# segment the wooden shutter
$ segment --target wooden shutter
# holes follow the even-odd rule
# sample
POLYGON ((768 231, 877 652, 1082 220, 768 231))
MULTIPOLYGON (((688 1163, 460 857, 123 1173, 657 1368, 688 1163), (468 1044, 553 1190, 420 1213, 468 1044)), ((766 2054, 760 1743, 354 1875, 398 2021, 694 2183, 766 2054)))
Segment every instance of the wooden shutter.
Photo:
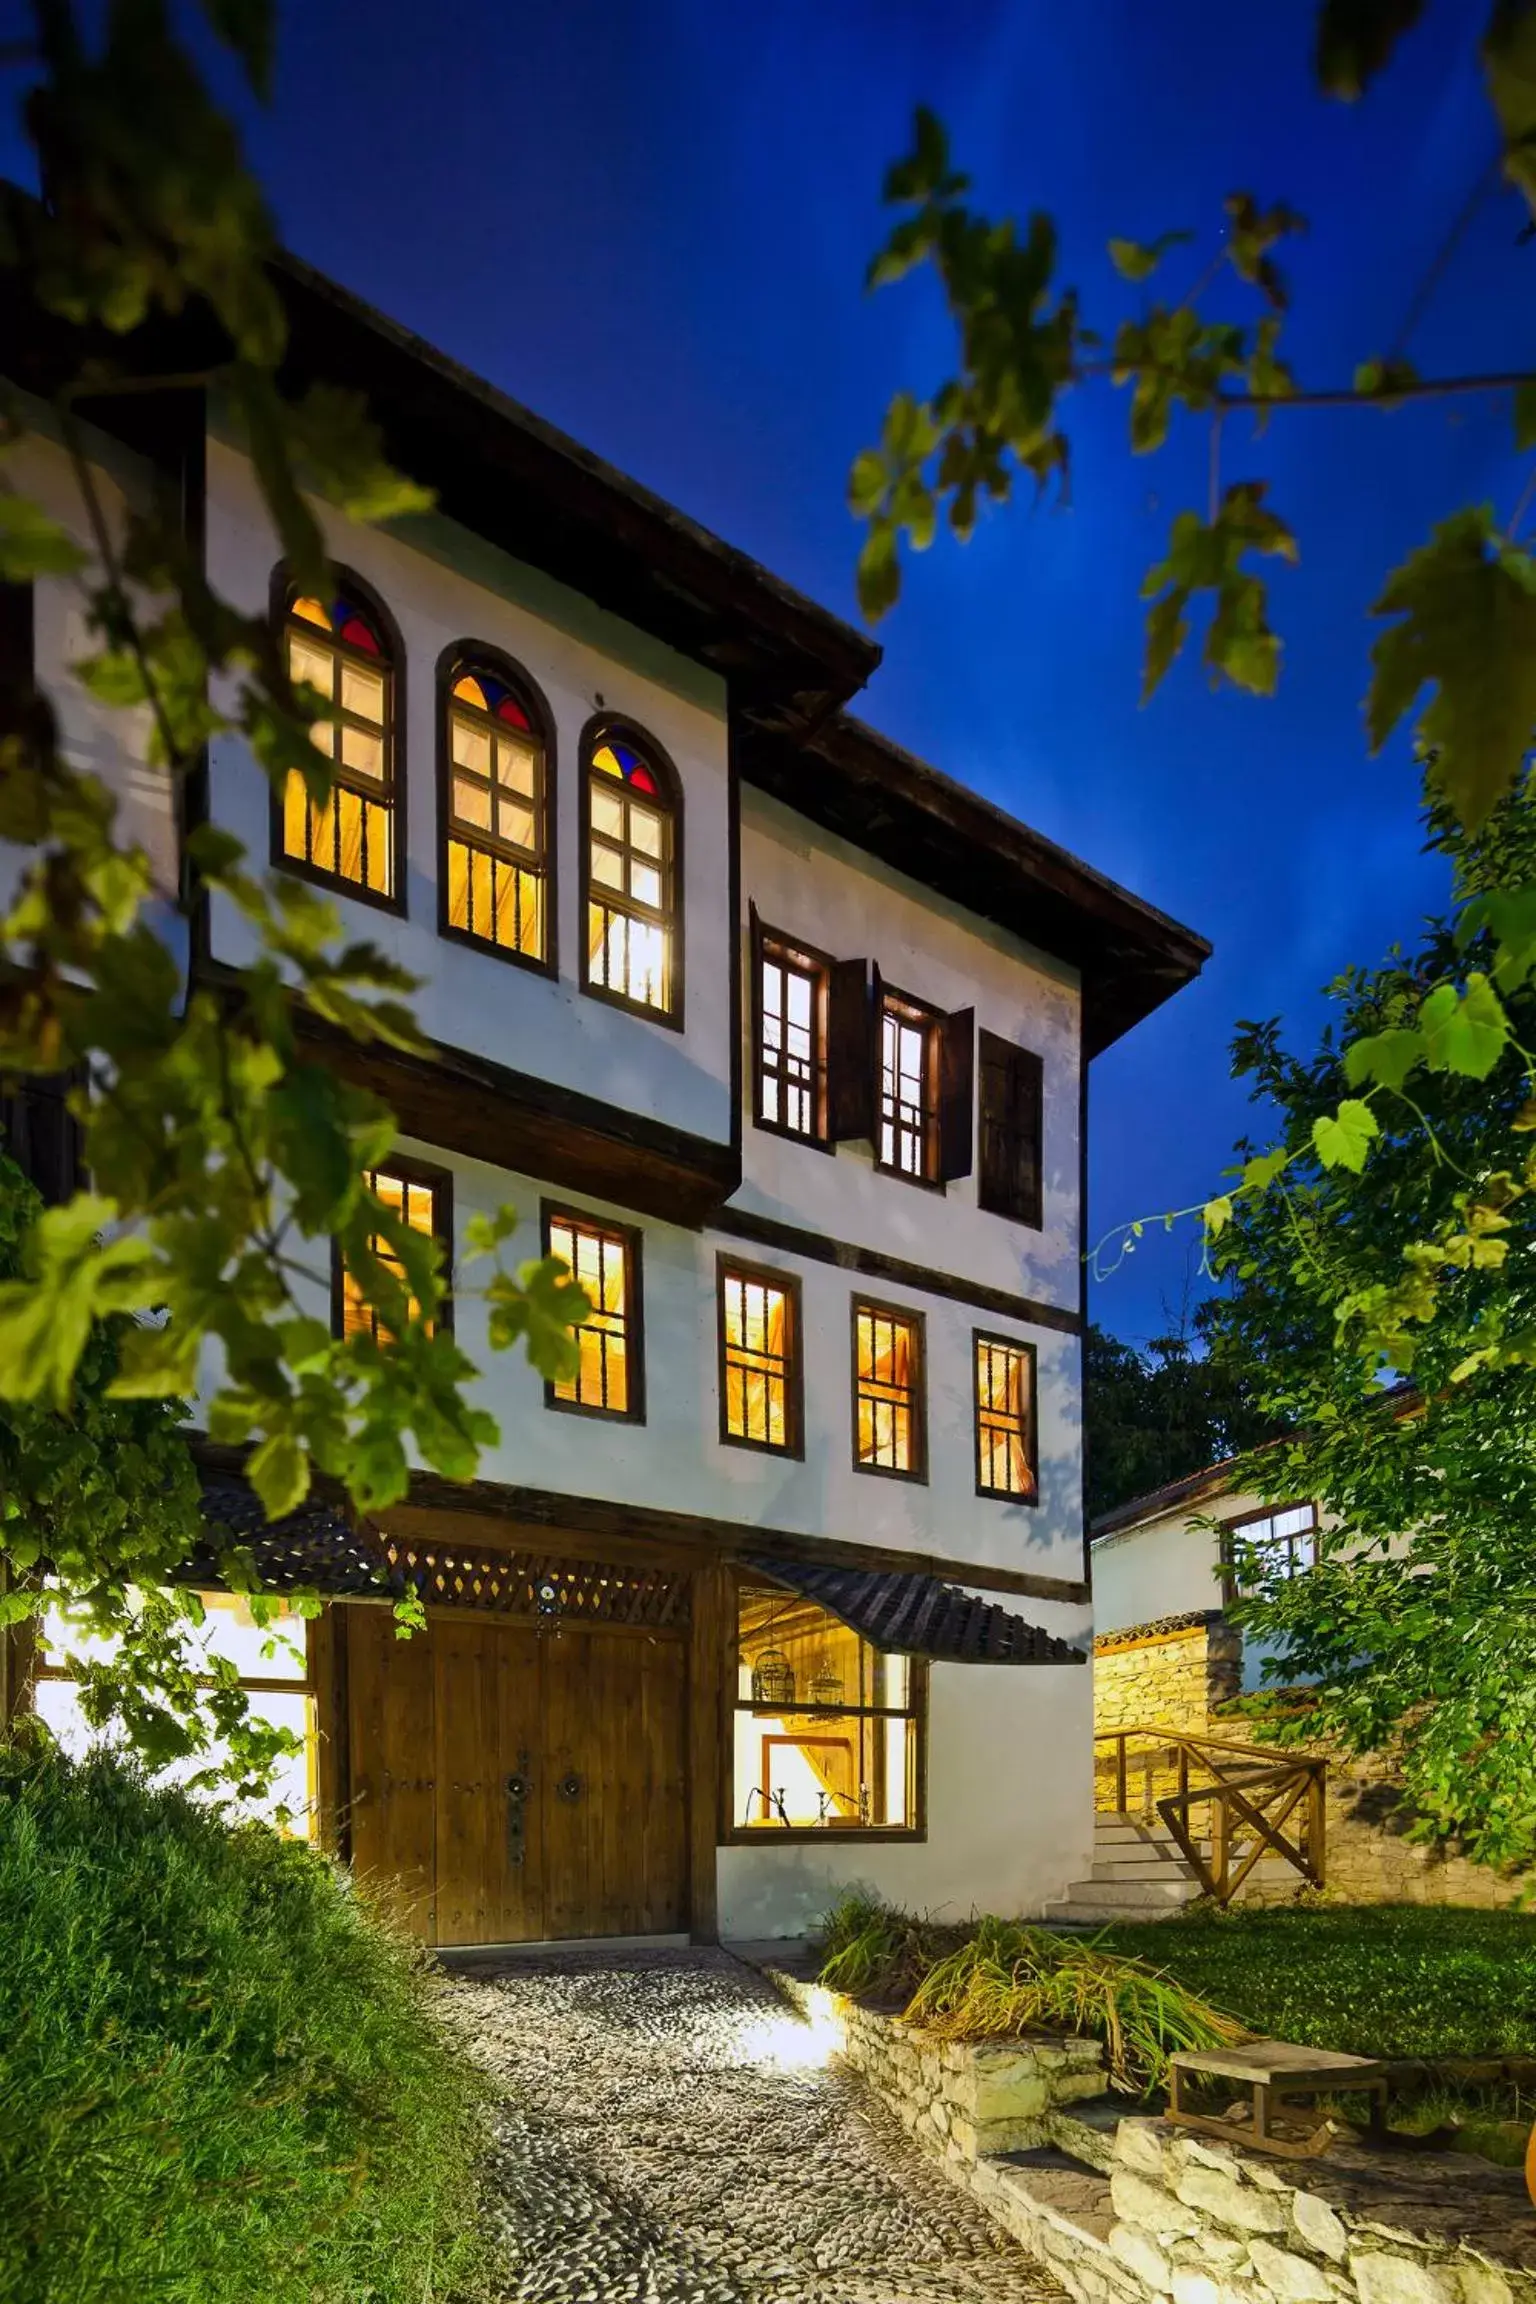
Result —
POLYGON ((1038 1229, 1043 1222, 1042 1187, 1043 1062, 1039 1056, 984 1030, 979 1034, 981 1152, 978 1197, 980 1207, 1038 1229))
POLYGON ((828 1078, 828 1137, 834 1142, 872 1138, 875 1130, 875 1068, 872 1020, 879 1010, 871 1005, 870 962, 859 959, 835 962, 829 971, 827 1050, 828 1078))
POLYGON ((77 1074, 32 1077, 16 1083, 0 1099, 0 1143, 38 1190, 47 1205, 57 1205, 70 1200, 85 1181, 82 1154, 82 1130, 64 1100, 77 1074))
POLYGON ((973 1105, 974 1084, 975 1011, 971 1007, 942 1018, 938 1025, 938 1179, 945 1183, 971 1174, 974 1157, 973 1105))
POLYGON ((0 582, 0 724, 12 725, 12 716, 21 700, 30 696, 35 684, 34 633, 34 596, 31 584, 0 582))

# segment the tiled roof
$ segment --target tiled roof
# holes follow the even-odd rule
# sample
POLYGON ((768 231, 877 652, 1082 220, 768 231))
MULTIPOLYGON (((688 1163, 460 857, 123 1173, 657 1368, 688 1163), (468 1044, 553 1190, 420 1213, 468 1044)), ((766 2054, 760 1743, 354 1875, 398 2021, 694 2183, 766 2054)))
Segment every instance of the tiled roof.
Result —
POLYGON ((745 1565, 819 1604, 882 1651, 924 1656, 939 1661, 1011 1664, 1082 1663, 1084 1651, 1000 1607, 926 1574, 871 1571, 758 1557, 745 1565))
POLYGON ((250 1483, 240 1474, 203 1472, 202 1511, 210 1530, 210 1542, 192 1555, 181 1572, 182 1582, 218 1581, 217 1558, 229 1540, 251 1553, 261 1583, 275 1589, 312 1586, 331 1596, 383 1595, 404 1589, 404 1578, 390 1566, 380 1546, 367 1529, 355 1530, 343 1510, 312 1495, 296 1511, 275 1522, 269 1521, 250 1483))

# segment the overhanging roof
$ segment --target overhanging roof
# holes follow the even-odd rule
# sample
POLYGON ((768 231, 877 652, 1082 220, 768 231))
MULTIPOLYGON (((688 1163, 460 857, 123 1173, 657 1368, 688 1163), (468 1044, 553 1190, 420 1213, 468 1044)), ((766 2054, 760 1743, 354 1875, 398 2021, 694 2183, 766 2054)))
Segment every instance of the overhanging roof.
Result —
POLYGON ((758 1557, 744 1565, 818 1604, 881 1651, 969 1663, 1024 1664, 1083 1663, 1084 1651, 992 1603, 928 1575, 871 1571, 758 1557))
POLYGON ((1210 943, 987 800, 849 715, 839 713, 805 744, 765 731, 746 731, 737 749, 742 773, 749 782, 915 880, 1077 968, 1083 981, 1087 1053, 1098 1054, 1195 977, 1212 951, 1210 943))
POLYGON ((208 1543, 193 1554, 179 1573, 182 1583, 219 1582, 218 1561, 228 1541, 250 1552, 260 1583, 277 1591, 307 1585, 331 1596, 384 1596, 392 1590, 403 1590, 403 1579, 394 1578, 381 1547, 366 1529, 356 1531, 342 1508, 312 1493, 296 1511, 275 1522, 269 1521, 253 1488, 243 1475, 215 1473, 203 1468, 201 1508, 210 1533, 208 1543))

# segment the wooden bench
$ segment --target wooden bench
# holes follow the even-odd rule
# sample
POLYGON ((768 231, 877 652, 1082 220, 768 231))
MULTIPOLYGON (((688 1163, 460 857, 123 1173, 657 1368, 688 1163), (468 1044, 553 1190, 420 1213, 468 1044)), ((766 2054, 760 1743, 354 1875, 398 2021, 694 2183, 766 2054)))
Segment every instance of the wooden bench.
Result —
MULTIPOLYGON (((1302 2137, 1276 2135, 1274 2121, 1286 2117, 1289 2099, 1305 2095, 1369 2092, 1373 2096, 1368 2134, 1377 2141, 1383 2136, 1387 2088, 1384 2066, 1377 2060, 1266 2040, 1240 2046, 1176 2052, 1169 2060, 1169 2120, 1182 2127, 1244 2143, 1266 2153, 1293 2158, 1315 2157, 1326 2150, 1336 2124, 1325 2117, 1302 2137), (1190 2082, 1196 2076, 1233 2081, 1248 2092, 1224 2113, 1194 2108, 1189 2099, 1190 2082)), ((1300 2108, 1289 2106, 1293 2120, 1300 2108)))

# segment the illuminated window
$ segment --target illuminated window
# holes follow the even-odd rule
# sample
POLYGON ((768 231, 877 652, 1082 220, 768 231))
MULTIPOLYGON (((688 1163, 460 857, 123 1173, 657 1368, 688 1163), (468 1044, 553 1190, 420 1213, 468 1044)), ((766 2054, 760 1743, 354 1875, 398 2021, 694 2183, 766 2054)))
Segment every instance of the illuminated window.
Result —
MULTIPOLYGON (((226 1591, 201 1593, 206 1620, 189 1637, 193 1660, 208 1665, 199 1684, 212 1689, 217 1670, 233 1665, 255 1721, 292 1732, 302 1743, 302 1751, 279 1758, 269 1799, 248 1805, 246 1812, 266 1817, 294 1837, 309 1837, 313 1833, 316 1795, 315 1721, 306 1660, 307 1624, 302 1617, 281 1612, 269 1626, 256 1626, 247 1601, 226 1591)), ((51 1609, 42 1617, 32 1705, 67 1753, 78 1759, 96 1742, 111 1741, 111 1731, 94 1730, 85 1717, 75 1667, 111 1661, 117 1640, 87 1634, 70 1625, 59 1610, 51 1609)), ((226 1747, 215 1736, 210 1751, 175 1761, 155 1771, 158 1782, 184 1782, 226 1755, 226 1747)))
POLYGON ((671 774, 628 738, 601 733, 590 756, 586 779, 587 819, 587 899, 586 986, 645 1012, 670 1017, 678 1010, 678 899, 679 823, 671 774))
POLYGON ((974 1338, 977 1487, 980 1494, 1034 1501, 1037 1485, 1035 1462, 1034 1353, 1032 1347, 976 1332, 974 1338))
POLYGON ((742 1588, 738 1595, 738 1663, 733 1742, 732 1837, 794 1832, 920 1832, 922 1666, 901 1655, 883 1654, 822 1607, 781 1590, 742 1588))
POLYGON ((587 1413, 641 1421, 644 1415, 642 1343, 640 1323, 640 1236, 632 1229, 545 1207, 544 1216, 544 1254, 564 1261, 593 1307, 586 1322, 576 1331, 578 1366, 574 1376, 548 1383, 545 1396, 550 1405, 587 1413))
MULTIPOLYGON (((451 1183, 445 1172, 399 1161, 367 1172, 364 1179, 386 1212, 387 1226, 368 1235, 370 1253, 406 1293, 413 1315, 417 1308, 402 1255, 399 1232, 405 1230, 435 1238, 442 1244, 442 1267, 452 1268, 451 1183)), ((334 1301, 335 1326, 343 1338, 367 1332, 379 1341, 388 1341, 390 1329, 366 1298, 356 1276, 345 1264, 338 1245, 335 1258, 334 1301)))
POLYGON ((486 665, 475 661, 456 668, 447 696, 446 830, 444 927, 485 946, 542 964, 549 958, 548 879, 549 810, 547 749, 531 699, 486 665))
POLYGON ((1317 1509, 1311 1503, 1272 1511, 1231 1524, 1225 1532, 1224 1549, 1228 1566, 1228 1582, 1241 1591, 1252 1591, 1277 1578, 1288 1579, 1313 1567, 1317 1554, 1317 1509))
POLYGON ((312 727, 313 743, 331 767, 333 786, 324 802, 312 798, 298 769, 288 770, 279 815, 277 856, 326 880, 393 904, 397 899, 394 673, 377 616, 352 597, 328 600, 294 594, 287 609, 285 636, 289 679, 319 692, 332 714, 312 727))
POLYGON ((856 1300, 853 1309, 854 1393, 855 1422, 854 1463, 861 1470, 920 1480, 926 1477, 923 1390, 923 1327, 921 1315, 856 1300))
POLYGON ((827 1016, 830 964, 823 955, 794 944, 771 929, 759 928, 756 938, 756 1122, 767 1129, 821 1144, 827 1137, 827 1016))
POLYGON ((792 1455, 801 1453, 801 1387, 798 1283, 792 1277, 721 1259, 718 1268, 719 1301, 721 1441, 792 1455))
POLYGON ((936 1076, 937 1019, 914 1003, 887 992, 881 1011, 880 1107, 878 1121, 877 1165, 885 1171, 923 1182, 935 1181, 938 1144, 936 1076))

